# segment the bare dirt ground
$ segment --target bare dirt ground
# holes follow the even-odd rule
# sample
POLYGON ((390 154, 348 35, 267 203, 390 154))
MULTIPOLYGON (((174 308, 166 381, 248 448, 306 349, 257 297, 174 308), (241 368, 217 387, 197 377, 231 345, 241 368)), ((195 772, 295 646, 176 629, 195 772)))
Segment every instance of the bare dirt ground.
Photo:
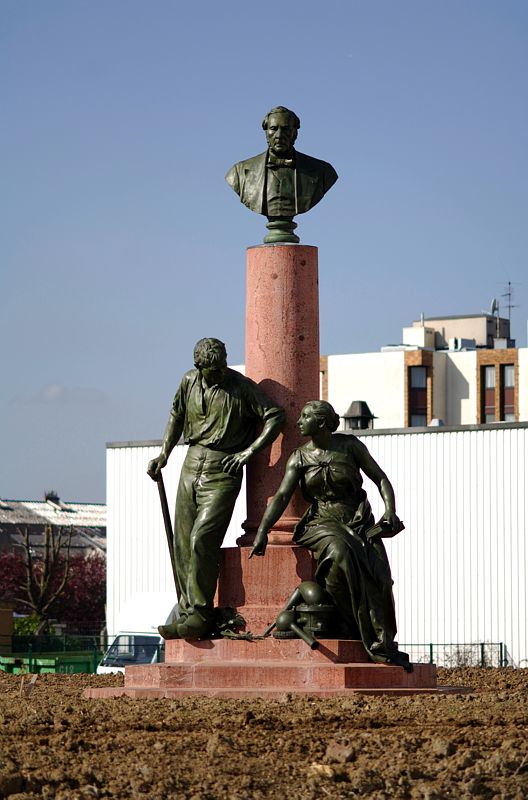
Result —
POLYGON ((21 690, 21 678, 0 673, 0 797, 22 800, 33 798, 137 798, 197 800, 318 800, 362 797, 384 800, 395 798, 498 798, 514 800, 528 798, 528 670, 498 669, 440 670, 440 683, 473 686, 473 694, 391 699, 365 696, 330 699, 284 697, 278 700, 222 700, 193 697, 179 700, 81 699, 84 686, 118 685, 119 676, 40 675, 33 685, 27 676, 21 690))

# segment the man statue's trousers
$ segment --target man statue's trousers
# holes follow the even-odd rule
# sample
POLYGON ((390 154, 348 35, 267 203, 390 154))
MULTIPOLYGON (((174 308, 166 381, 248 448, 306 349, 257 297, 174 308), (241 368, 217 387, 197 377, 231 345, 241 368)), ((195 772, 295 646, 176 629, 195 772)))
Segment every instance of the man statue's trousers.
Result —
POLYGON ((180 622, 195 612, 207 623, 213 622, 214 598, 218 578, 220 549, 229 524, 242 481, 242 471, 234 477, 222 471, 221 461, 228 454, 198 445, 191 445, 188 451, 182 469, 177 493, 174 532, 174 545, 179 596, 180 622))

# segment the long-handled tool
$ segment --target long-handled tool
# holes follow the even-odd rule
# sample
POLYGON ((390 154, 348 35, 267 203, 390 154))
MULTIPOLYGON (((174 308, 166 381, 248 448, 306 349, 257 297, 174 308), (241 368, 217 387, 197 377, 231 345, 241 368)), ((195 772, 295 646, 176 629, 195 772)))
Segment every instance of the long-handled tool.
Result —
POLYGON ((173 531, 167 499, 162 473, 161 470, 155 480, 158 486, 164 524, 170 556, 172 570, 176 591, 177 599, 179 600, 178 582, 176 570, 176 564, 174 550, 173 531))

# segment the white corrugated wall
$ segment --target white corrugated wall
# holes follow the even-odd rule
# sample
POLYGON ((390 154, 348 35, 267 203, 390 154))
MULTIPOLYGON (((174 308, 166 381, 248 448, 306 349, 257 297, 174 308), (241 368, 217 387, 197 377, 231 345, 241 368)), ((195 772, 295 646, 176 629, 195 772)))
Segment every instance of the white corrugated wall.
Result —
MULTIPOLYGON (((503 642, 517 664, 528 658, 527 613, 527 505, 526 478, 528 454, 528 427, 504 427, 416 433, 369 435, 363 439, 394 485, 398 512, 406 525, 406 531, 386 543, 393 572, 400 641, 408 643, 444 643, 503 642)), ((382 514, 383 507, 376 490, 367 479, 366 485, 377 514, 382 514)))
MULTIPOLYGON (((129 599, 137 593, 158 592, 172 592, 174 587, 157 485, 145 474, 149 460, 159 455, 160 444, 131 443, 130 446, 107 446, 107 629, 110 636, 118 632, 120 615, 129 599)), ((180 472, 187 450, 186 446, 181 445, 174 448, 163 474, 170 512, 173 519, 177 486, 180 472)), ((235 546, 236 538, 242 534, 241 526, 246 517, 245 510, 245 482, 237 502, 230 527, 223 546, 235 546)))
MULTIPOLYGON (((373 433, 363 439, 394 485, 398 512, 406 524, 406 531, 386 543, 393 573, 400 642, 422 644, 427 642, 440 643, 503 642, 516 663, 528 664, 526 539, 527 515, 526 471, 528 456, 528 426, 503 426, 491 428, 439 430, 433 432, 373 433)), ((107 448, 108 556, 108 632, 116 632, 119 613, 128 598, 136 592, 172 590, 172 580, 157 488, 145 473, 148 460, 159 453, 159 445, 134 444, 107 448)), ((177 482, 186 447, 176 447, 163 474, 172 514, 177 482)), ((225 544, 233 547, 245 516, 245 492, 242 488, 225 544)), ((377 517, 384 508, 375 487, 366 478, 365 484, 377 517)))

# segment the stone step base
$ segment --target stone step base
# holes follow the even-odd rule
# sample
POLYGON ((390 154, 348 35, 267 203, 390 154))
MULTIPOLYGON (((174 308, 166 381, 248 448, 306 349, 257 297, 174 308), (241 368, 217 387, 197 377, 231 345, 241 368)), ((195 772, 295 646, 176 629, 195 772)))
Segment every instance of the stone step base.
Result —
POLYGON ((259 663, 243 661, 222 661, 210 660, 206 662, 184 662, 179 664, 169 663, 126 667, 125 675, 125 688, 187 689, 243 689, 254 690, 279 688, 294 692, 298 690, 308 691, 371 688, 436 688, 436 667, 429 664, 416 664, 411 674, 399 666, 369 663, 359 664, 350 663, 346 664, 315 662, 283 661, 263 661, 259 663))
POLYGON ((412 694, 441 694, 470 691, 459 687, 437 687, 435 664, 415 664, 413 672, 408 674, 401 666, 371 663, 361 642, 356 640, 332 639, 319 639, 319 648, 313 651, 300 639, 276 639, 269 637, 256 641, 220 639, 198 641, 170 640, 166 643, 166 663, 130 666, 125 669, 125 687, 88 688, 83 695, 88 698, 98 698, 126 696, 132 698, 174 698, 197 695, 206 697, 241 698, 261 697, 272 698, 293 695, 326 697, 359 693, 397 697, 412 694))
POLYGON ((274 699, 287 698, 291 696, 328 697, 360 695, 386 696, 394 698, 413 695, 431 695, 464 694, 471 691, 470 687, 450 686, 439 686, 435 688, 357 688, 335 689, 296 689, 292 691, 290 687, 276 687, 269 689, 229 688, 158 688, 136 687, 105 687, 84 689, 83 696, 88 699, 98 699, 124 697, 135 699, 175 699, 191 696, 228 699, 242 699, 251 698, 274 699))

